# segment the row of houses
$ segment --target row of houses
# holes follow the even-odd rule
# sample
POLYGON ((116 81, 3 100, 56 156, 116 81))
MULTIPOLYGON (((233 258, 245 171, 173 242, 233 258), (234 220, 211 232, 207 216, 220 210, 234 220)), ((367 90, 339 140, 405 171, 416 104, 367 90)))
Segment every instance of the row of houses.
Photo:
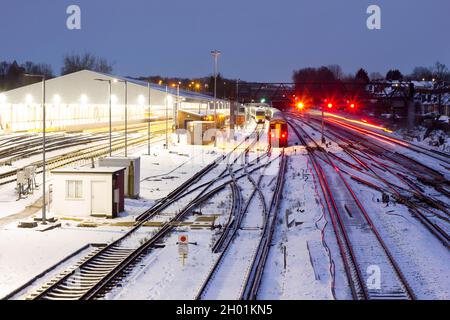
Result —
POLYGON ((414 103, 414 110, 416 115, 419 119, 423 118, 440 116, 444 119, 448 119, 450 115, 450 86, 433 81, 413 81, 409 82, 391 81, 379 81, 371 83, 367 86, 367 90, 376 101, 384 101, 386 105, 391 108, 390 112, 401 117, 406 116, 410 103, 414 103))

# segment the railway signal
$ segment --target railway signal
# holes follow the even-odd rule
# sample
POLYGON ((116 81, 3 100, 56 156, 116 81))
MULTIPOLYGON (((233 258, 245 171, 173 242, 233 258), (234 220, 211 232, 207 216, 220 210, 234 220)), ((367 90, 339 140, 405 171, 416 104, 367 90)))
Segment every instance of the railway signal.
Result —
POLYGON ((189 243, 188 238, 188 236, 186 235, 179 235, 178 240, 178 244, 180 245, 184 244, 187 245, 189 243))
POLYGON ((189 246, 188 248, 189 243, 189 239, 187 235, 181 234, 183 235, 179 235, 178 240, 178 251, 181 259, 183 267, 185 263, 185 260, 187 257, 189 250, 189 246))
POLYGON ((303 102, 299 102, 297 103, 297 107, 299 110, 303 110, 304 108, 304 103, 303 102))

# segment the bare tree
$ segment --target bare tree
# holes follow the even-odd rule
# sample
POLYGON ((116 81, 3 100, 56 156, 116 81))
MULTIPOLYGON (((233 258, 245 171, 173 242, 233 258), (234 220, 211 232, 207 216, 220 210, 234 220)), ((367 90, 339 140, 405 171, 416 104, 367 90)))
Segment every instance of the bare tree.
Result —
POLYGON ((450 73, 449 75, 449 71, 446 65, 441 63, 438 60, 432 68, 433 77, 437 79, 438 80, 444 81, 449 79, 450 73))
POLYGON ((82 55, 76 54, 66 55, 63 60, 63 66, 61 72, 62 76, 63 75, 83 70, 88 70, 105 73, 112 73, 113 67, 105 58, 97 57, 90 53, 86 53, 82 55))
POLYGON ((344 76, 341 66, 336 64, 331 64, 333 65, 328 65, 327 67, 333 74, 335 78, 336 79, 341 80, 344 76))
POLYGON ((410 78, 412 80, 419 80, 419 81, 424 79, 427 80, 431 80, 431 79, 433 76, 432 70, 430 68, 422 67, 419 66, 414 68, 412 74, 407 78, 410 78))
POLYGON ((370 80, 374 81, 375 80, 383 80, 384 78, 384 77, 381 73, 377 72, 372 72, 370 75, 370 80))
POLYGON ((42 63, 36 64, 32 62, 28 61, 21 65, 21 66, 24 70, 25 73, 32 74, 45 75, 47 79, 53 78, 54 77, 52 68, 50 65, 42 63))

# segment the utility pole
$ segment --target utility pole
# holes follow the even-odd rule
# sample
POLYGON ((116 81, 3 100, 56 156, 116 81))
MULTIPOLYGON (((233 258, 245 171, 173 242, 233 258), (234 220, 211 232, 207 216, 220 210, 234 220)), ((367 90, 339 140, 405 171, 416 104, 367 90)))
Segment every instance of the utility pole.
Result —
POLYGON ((165 149, 168 149, 168 87, 166 84, 165 88, 166 94, 165 104, 166 103, 166 119, 165 128, 166 126, 165 135, 165 149))
POLYGON ((217 118, 217 86, 218 66, 218 58, 221 53, 220 51, 216 50, 212 51, 211 52, 211 53, 214 59, 214 113, 215 123, 216 135, 214 141, 214 145, 216 148, 217 144, 217 131, 218 127, 217 118))
POLYGON ((42 131, 43 143, 42 166, 43 170, 42 173, 43 177, 42 182, 42 198, 43 202, 42 207, 42 224, 47 224, 46 219, 46 76, 44 75, 25 74, 25 76, 30 77, 38 77, 42 79, 42 131))
POLYGON ((112 157, 112 85, 111 80, 108 81, 109 87, 109 156, 112 157))
POLYGON ((129 82, 125 81, 125 157, 129 156, 128 155, 128 83, 129 82))
POLYGON ((150 157, 151 153, 151 91, 150 80, 148 83, 148 129, 148 154, 150 157))
POLYGON ((42 224, 46 224, 46 88, 45 83, 46 79, 44 74, 42 77, 42 97, 43 119, 43 153, 43 197, 42 218, 42 224))
POLYGON ((109 86, 109 156, 112 157, 112 83, 116 83, 119 81, 116 79, 109 80, 103 79, 94 79, 97 81, 103 82, 107 82, 109 86))

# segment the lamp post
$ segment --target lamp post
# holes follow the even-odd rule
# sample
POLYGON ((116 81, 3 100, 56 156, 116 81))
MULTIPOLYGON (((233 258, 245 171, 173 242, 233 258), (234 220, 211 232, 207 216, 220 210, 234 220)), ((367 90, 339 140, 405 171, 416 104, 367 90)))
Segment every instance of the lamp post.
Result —
POLYGON ((166 117, 165 128, 165 149, 168 149, 168 87, 167 85, 165 86, 166 96, 165 102, 166 106, 165 117, 166 117))
POLYGON ((46 224, 46 167, 46 103, 45 105, 46 99, 46 76, 44 75, 25 74, 26 77, 38 77, 42 79, 42 125, 43 147, 42 162, 43 172, 42 170, 43 177, 42 184, 43 188, 42 195, 43 200, 42 211, 42 224, 46 224))
POLYGON ((180 86, 181 82, 178 82, 177 87, 177 98, 176 109, 174 115, 174 126, 175 130, 177 133, 177 142, 180 143, 180 134, 177 132, 178 128, 178 112, 180 109, 181 104, 180 99, 180 86))
POLYGON ((126 104, 124 106, 125 110, 125 157, 129 156, 128 155, 128 81, 126 80, 117 80, 117 82, 121 82, 125 84, 125 95, 124 99, 125 99, 124 103, 126 104))
POLYGON ((151 153, 151 91, 150 82, 148 82, 148 129, 148 154, 150 157, 151 153))
MULTIPOLYGON (((214 110, 215 126, 217 132, 217 86, 218 66, 218 57, 220 56, 221 52, 217 50, 212 50, 211 53, 214 59, 214 110)), ((217 144, 217 135, 216 133, 216 137, 214 140, 214 145, 216 148, 217 144)))
POLYGON ((109 86, 109 156, 112 157, 112 84, 114 81, 114 83, 118 82, 117 79, 108 79, 110 80, 104 79, 94 79, 97 81, 103 82, 107 82, 109 86))

